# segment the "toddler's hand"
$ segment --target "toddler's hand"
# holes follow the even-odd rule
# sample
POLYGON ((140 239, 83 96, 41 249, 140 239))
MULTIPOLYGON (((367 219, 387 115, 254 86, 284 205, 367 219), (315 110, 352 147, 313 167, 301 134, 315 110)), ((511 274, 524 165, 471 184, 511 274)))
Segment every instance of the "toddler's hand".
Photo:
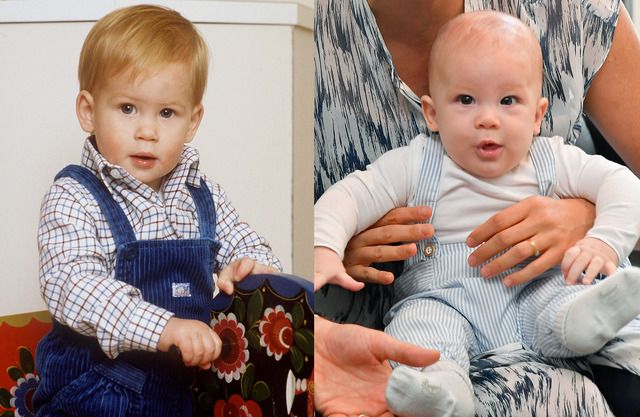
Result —
POLYGON ((234 261, 221 270, 218 276, 217 286, 224 292, 229 295, 233 294, 234 286, 234 282, 240 281, 249 275, 262 274, 271 274, 280 272, 276 268, 260 264, 249 258, 241 258, 234 261))
POLYGON ((198 366, 203 369, 209 369, 213 360, 219 357, 222 347, 222 343, 218 335, 206 324, 197 320, 189 320, 173 317, 168 322, 160 337, 158 348, 159 351, 168 352, 172 345, 176 345, 180 350, 184 364, 187 366, 198 366))
POLYGON ((329 248, 320 246, 314 247, 314 291, 316 291, 328 283, 339 285, 346 289, 353 291, 358 291, 364 287, 364 283, 354 280, 347 272, 338 254, 329 248))
POLYGON ((598 273, 602 273, 608 275, 615 273, 618 263, 618 258, 614 250, 606 243, 596 238, 591 238, 587 237, 577 242, 576 245, 570 248, 566 251, 561 264, 561 270, 568 285, 574 285, 584 270, 585 273, 582 279, 582 283, 587 285, 591 284, 593 280, 598 273))

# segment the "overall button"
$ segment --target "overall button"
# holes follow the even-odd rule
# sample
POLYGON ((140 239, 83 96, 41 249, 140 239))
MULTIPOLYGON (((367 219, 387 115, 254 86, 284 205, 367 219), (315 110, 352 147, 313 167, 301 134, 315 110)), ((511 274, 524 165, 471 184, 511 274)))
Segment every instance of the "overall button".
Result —
POLYGON ((130 261, 136 258, 137 256, 137 249, 134 247, 129 247, 125 249, 124 255, 125 259, 130 261))
POLYGON ((435 253, 435 247, 431 244, 429 244, 425 246, 423 251, 426 256, 429 257, 433 256, 435 253))

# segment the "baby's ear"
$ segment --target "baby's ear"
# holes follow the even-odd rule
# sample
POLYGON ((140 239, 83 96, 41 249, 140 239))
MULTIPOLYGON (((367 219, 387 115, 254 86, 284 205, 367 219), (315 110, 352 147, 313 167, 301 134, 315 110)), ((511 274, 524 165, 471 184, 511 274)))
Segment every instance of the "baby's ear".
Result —
POLYGON ((542 96, 538 102, 535 116, 534 127, 534 135, 539 135, 541 131, 541 124, 544 116, 548 107, 548 99, 542 96))
POLYGON ((89 134, 93 134, 95 129, 94 126, 94 108, 95 104, 93 96, 86 90, 82 90, 78 95, 76 101, 76 111, 78 119, 82 129, 89 134))
POLYGON ((421 99, 422 105, 422 111, 428 127, 430 131, 435 132, 439 130, 437 125, 436 112, 432 98, 428 95, 424 95, 421 99))
POLYGON ((195 106, 192 111, 190 122, 189 129, 187 136, 185 139, 185 143, 188 143, 192 141, 198 129, 200 123, 202 119, 204 113, 204 109, 201 103, 195 106))

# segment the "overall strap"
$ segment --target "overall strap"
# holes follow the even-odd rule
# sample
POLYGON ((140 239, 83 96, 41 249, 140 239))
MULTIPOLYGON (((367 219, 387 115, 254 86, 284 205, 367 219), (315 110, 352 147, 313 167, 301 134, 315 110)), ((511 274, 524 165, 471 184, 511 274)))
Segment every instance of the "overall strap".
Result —
POLYGON ((189 191, 196 205, 199 222, 200 234, 202 238, 209 238, 215 240, 216 218, 215 203, 204 178, 201 177, 200 182, 200 187, 198 187, 187 185, 189 191))
POLYGON ((55 180, 64 177, 71 177, 88 189, 97 201, 101 208, 105 216, 110 227, 117 247, 129 242, 135 242, 137 239, 128 219, 120 206, 115 200, 106 186, 92 171, 85 167, 77 165, 69 165, 62 170, 56 175, 55 180))
POLYGON ((537 177, 539 186, 540 194, 544 196, 551 196, 557 184, 557 172, 555 155, 549 139, 545 137, 536 137, 535 136, 530 148, 530 153, 537 177))
POLYGON ((434 211, 438 194, 441 175, 443 158, 445 154, 444 146, 443 146, 438 133, 432 133, 432 136, 426 136, 424 154, 418 184, 416 190, 415 205, 429 205, 434 211))
MULTIPOLYGON (((429 136, 425 136, 423 158, 416 190, 415 201, 415 206, 425 205, 429 206, 435 212, 442 171, 442 167, 443 159, 446 153, 439 136, 439 134, 434 132, 429 136)), ((427 239, 422 240, 416 243, 418 251, 417 255, 405 261, 405 270, 422 261, 425 259, 433 257, 439 257, 439 251, 434 250, 438 245, 437 237, 435 235, 427 239)), ((431 218, 427 222, 431 223, 431 218)))

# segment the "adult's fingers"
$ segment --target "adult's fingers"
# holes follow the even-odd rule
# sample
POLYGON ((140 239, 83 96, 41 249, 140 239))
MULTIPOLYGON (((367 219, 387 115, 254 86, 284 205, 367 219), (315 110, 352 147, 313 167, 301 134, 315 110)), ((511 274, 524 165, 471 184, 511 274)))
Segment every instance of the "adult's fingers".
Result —
MULTIPOLYGON (((481 273, 484 278, 490 278, 505 271, 523 261, 526 259, 536 255, 536 253, 542 254, 548 251, 549 245, 541 242, 546 242, 545 238, 534 238, 526 239, 514 245, 507 251, 498 257, 492 260, 481 268, 481 273)), ((469 263, 473 262, 474 255, 472 254, 469 259, 469 263)))
POLYGON ((416 254, 417 248, 414 243, 409 243, 402 245, 384 245, 353 247, 348 247, 345 250, 344 264, 347 269, 349 266, 358 265, 368 266, 372 263, 395 261, 408 259, 416 254))
POLYGON ((415 367, 422 367, 430 365, 434 363, 439 359, 440 355, 439 351, 424 348, 396 339, 389 335, 384 334, 374 340, 375 344, 372 351, 378 353, 378 357, 381 361, 388 360, 415 367))
MULTIPOLYGON (((486 243, 499 233, 516 225, 526 219, 529 212, 531 204, 535 202, 528 198, 494 215, 471 232, 467 239, 467 245, 474 248, 484 242, 486 243)), ((505 245, 501 250, 514 243, 513 237, 509 235, 505 236, 504 235, 499 238, 505 245)), ((499 249, 494 255, 500 251, 499 249)))
MULTIPOLYGON (((470 265, 474 267, 481 265, 502 252, 509 250, 516 245, 527 242, 529 238, 536 234, 536 226, 534 221, 525 220, 503 231, 498 232, 483 244, 475 249, 468 259, 470 265)), ((502 262, 509 268, 532 254, 530 248, 523 248, 511 253, 509 258, 516 263, 504 263, 508 258, 502 258, 502 262)), ((539 235, 535 238, 544 240, 544 236, 539 235)), ((494 267, 494 274, 504 271, 504 269, 498 272, 494 267)), ((544 242, 540 240, 540 245, 544 242)), ((538 245, 538 241, 534 241, 538 245)))
POLYGON ((505 286, 511 287, 512 286, 519 285, 532 279, 538 276, 552 267, 559 264, 562 258, 563 250, 559 248, 549 248, 546 252, 542 253, 541 256, 530 263, 522 269, 507 276, 503 281, 505 286))
MULTIPOLYGON (((380 284, 389 284, 393 282, 394 278, 393 272, 379 270, 369 266, 354 265, 346 268, 348 274, 356 279, 361 282, 375 283, 380 284)), ((353 289, 347 288, 353 290, 358 290, 362 288, 353 289)))
POLYGON ((433 226, 430 224, 417 224, 403 225, 388 225, 377 227, 372 227, 353 237, 348 243, 347 248, 368 247, 370 246, 385 245, 402 242, 414 242, 428 238, 433 235, 433 226))
POLYGON ((432 214, 431 208, 427 206, 417 206, 413 207, 400 207, 392 209, 379 220, 371 226, 375 228, 388 225, 398 225, 419 222, 423 222, 430 218, 432 214))
POLYGON ((359 281, 366 282, 387 284, 392 282, 394 278, 392 272, 378 270, 370 266, 372 263, 378 263, 405 260, 408 259, 416 254, 417 248, 414 243, 396 246, 380 245, 373 247, 366 247, 352 248, 345 250, 345 256, 343 263, 348 274, 355 279, 359 281))

